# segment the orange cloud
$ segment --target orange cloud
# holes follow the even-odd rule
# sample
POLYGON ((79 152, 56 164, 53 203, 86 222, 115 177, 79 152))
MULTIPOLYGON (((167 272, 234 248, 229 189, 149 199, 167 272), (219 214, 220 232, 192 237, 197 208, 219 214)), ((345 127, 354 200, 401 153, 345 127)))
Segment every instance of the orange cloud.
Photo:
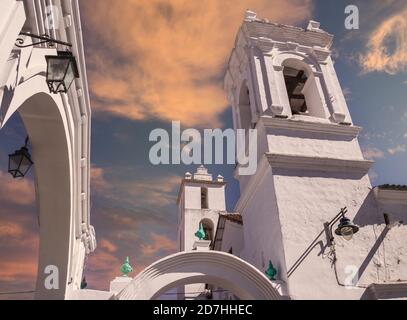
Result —
POLYGON ((0 223, 0 239, 3 238, 20 238, 24 233, 23 227, 19 224, 14 222, 2 221, 0 223))
POLYGON ((106 239, 102 239, 102 240, 98 242, 100 243, 97 245, 101 248, 106 249, 108 252, 113 253, 111 252, 116 252, 118 248, 117 247, 117 246, 110 241, 106 239))
POLYGON ((91 255, 86 269, 86 278, 91 288, 101 289, 105 290, 108 289, 110 281, 114 280, 115 277, 120 276, 120 272, 119 270, 122 263, 117 257, 103 248, 98 248, 95 253, 91 255))
POLYGON ((367 46, 368 48, 366 53, 360 55, 359 60, 364 72, 381 71, 391 74, 395 74, 401 71, 407 70, 407 6, 405 9, 393 15, 382 22, 370 35, 367 46))
POLYGON ((104 177, 104 169, 98 167, 92 166, 90 171, 91 183, 92 188, 93 188, 100 191, 105 190, 109 187, 109 184, 104 177))
MULTIPOLYGON (((25 257, 21 257, 17 260, 10 261, 6 260, 0 260, 0 279, 3 281, 9 282, 13 281, 22 282, 30 281, 35 282, 37 274, 37 260, 33 258, 28 260, 26 256, 25 257)), ((34 288, 34 282, 33 285, 34 288)))
POLYGON ((175 204, 176 200, 176 195, 177 189, 181 183, 181 178, 174 175, 169 175, 161 177, 151 178, 141 180, 129 181, 120 180, 108 181, 105 177, 105 169, 94 167, 91 170, 91 187, 96 193, 103 197, 123 203, 125 202, 138 207, 141 204, 152 206, 160 207, 168 205, 175 204))
POLYGON ((0 203, 11 203, 19 205, 33 205, 35 202, 35 188, 33 183, 27 179, 14 179, 7 173, 0 171, 0 182, 1 180, 0 189, 0 203))
MULTIPOLYGON (((89 285, 89 288, 101 290, 108 290, 109 288, 110 281, 114 280, 116 277, 121 276, 120 268, 125 259, 124 255, 120 260, 121 253, 118 252, 118 247, 109 240, 105 239, 101 239, 95 253, 91 254, 86 269, 86 278, 89 285)), ((134 259, 130 258, 130 262, 133 267, 133 273, 130 274, 134 276, 143 269, 145 268, 145 265, 138 264, 134 259)))
POLYGON ((151 236, 152 242, 151 244, 145 245, 141 245, 142 254, 147 256, 151 256, 156 254, 161 251, 163 251, 167 253, 171 253, 176 252, 177 248, 176 242, 167 237, 167 236, 155 234, 153 233, 151 236))
POLYGON ((229 55, 233 47, 235 36, 242 22, 245 9, 251 8, 272 21, 295 24, 310 17, 313 3, 309 0, 248 0, 244 1, 224 0, 203 0, 199 1, 183 0, 173 0, 169 1, 157 0, 144 1, 140 0, 104 1, 92 0, 81 3, 86 15, 86 20, 90 32, 88 36, 98 40, 100 45, 90 43, 87 49, 89 53, 88 60, 90 68, 90 89, 96 99, 92 104, 98 110, 135 120, 148 119, 179 120, 189 125, 216 126, 220 124, 219 115, 226 109, 227 104, 222 86, 223 71, 229 55))
POLYGON ((37 266, 39 241, 38 236, 25 226, 25 224, 17 221, 4 220, 0 220, 0 239, 1 243, 0 262, 0 283, 4 284, 8 287, 13 288, 19 288, 23 287, 29 290, 35 287, 35 282, 37 274, 37 266))

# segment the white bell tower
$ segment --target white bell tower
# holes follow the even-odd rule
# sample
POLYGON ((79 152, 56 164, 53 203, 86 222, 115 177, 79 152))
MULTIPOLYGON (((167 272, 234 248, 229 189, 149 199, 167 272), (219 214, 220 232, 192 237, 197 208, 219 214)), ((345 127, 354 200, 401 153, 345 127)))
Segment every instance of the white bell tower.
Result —
MULTIPOLYGON (((214 181, 212 176, 204 166, 200 166, 195 174, 186 173, 180 188, 178 200, 179 211, 178 222, 178 247, 179 251, 203 250, 211 250, 215 235, 220 213, 226 211, 225 196, 225 183, 223 177, 219 175, 214 181), (205 233, 205 237, 201 242, 195 234, 200 228, 201 225, 205 233)), ((206 294, 211 287, 207 284, 201 283, 182 286, 178 289, 178 299, 208 299, 211 295, 206 294)))
POLYGON ((179 251, 189 251, 194 249, 194 244, 198 239, 195 235, 201 223, 206 233, 205 240, 213 241, 219 217, 219 213, 226 211, 225 198, 225 183, 223 177, 219 176, 214 181, 211 175, 205 167, 201 166, 194 175, 187 173, 183 179, 179 194, 178 203, 179 208, 178 225, 178 247, 179 251))
MULTIPOLYGON (((277 276, 290 296, 302 298, 339 294, 349 297, 355 293, 338 286, 330 260, 326 257, 329 250, 323 237, 319 239, 319 246, 313 247, 302 262, 302 257, 307 248, 324 229, 324 222, 329 221, 346 205, 349 210, 348 217, 353 220, 369 214, 376 215, 377 211, 370 193, 371 184, 367 174, 372 162, 364 159, 357 139, 361 128, 354 126, 331 59, 331 48, 333 36, 320 29, 319 22, 311 21, 306 29, 278 24, 257 18, 256 12, 247 11, 230 57, 224 83, 228 99, 233 109, 234 129, 257 129, 258 141, 258 164, 256 173, 251 176, 239 176, 237 169, 236 176, 240 183, 241 196, 234 211, 243 215, 245 247, 241 256, 264 272, 267 268, 268 262, 272 261, 277 270, 277 276), (324 282, 317 294, 312 289, 322 278, 324 282)), ((354 244, 338 239, 341 244, 336 247, 338 276, 342 282, 346 275, 344 269, 346 265, 359 265, 363 263, 363 254, 349 257, 347 252, 354 244)), ((360 229, 360 236, 374 240, 375 234, 367 227, 360 229)))

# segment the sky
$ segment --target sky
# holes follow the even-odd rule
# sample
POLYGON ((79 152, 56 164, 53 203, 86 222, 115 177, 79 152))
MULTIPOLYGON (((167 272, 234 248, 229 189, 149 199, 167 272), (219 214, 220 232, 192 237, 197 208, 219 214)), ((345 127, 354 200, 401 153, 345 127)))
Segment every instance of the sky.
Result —
MULTIPOLYGON (((176 251, 177 210, 176 199, 181 179, 186 171, 194 172, 196 167, 181 165, 152 166, 148 157, 152 144, 148 139, 151 131, 157 128, 171 129, 171 121, 181 121, 182 128, 232 128, 231 111, 223 90, 223 77, 236 34, 242 22, 245 10, 249 8, 270 21, 305 27, 310 19, 321 21, 321 28, 334 35, 333 55, 337 73, 355 124, 364 128, 359 139, 365 157, 376 162, 370 173, 373 185, 388 183, 407 184, 407 172, 404 168, 407 158, 407 2, 402 0, 347 1, 319 0, 249 0, 245 1, 227 0, 148 0, 80 0, 81 13, 92 113, 91 223, 95 226, 99 248, 88 259, 85 272, 89 288, 107 290, 111 280, 118 276, 121 263, 128 256, 136 274, 154 261, 176 251), (345 8, 349 3, 359 7, 360 25, 358 30, 347 30, 344 26, 345 8)), ((8 155, 24 143, 25 131, 19 116, 15 115, 0 133, 0 268, 0 292, 34 290, 37 269, 38 231, 33 171, 23 180, 12 180, 7 171, 8 155)), ((226 193, 228 210, 232 211, 239 196, 239 187, 232 174, 234 165, 213 165, 208 168, 215 175, 222 174, 228 183, 226 193)), ((30 298, 30 294, 17 296, 0 296, 2 298, 30 298)))

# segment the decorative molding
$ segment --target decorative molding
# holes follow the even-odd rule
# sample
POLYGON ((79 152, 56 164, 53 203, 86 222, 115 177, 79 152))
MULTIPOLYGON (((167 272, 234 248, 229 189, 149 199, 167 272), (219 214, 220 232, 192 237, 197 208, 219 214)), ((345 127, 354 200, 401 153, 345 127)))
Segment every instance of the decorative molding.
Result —
POLYGON ((382 189, 378 187, 374 189, 374 193, 378 202, 383 203, 390 204, 388 203, 395 204, 406 204, 407 206, 407 193, 406 191, 396 190, 390 190, 382 189))
POLYGON ((342 159, 322 157, 309 156, 289 154, 280 154, 266 153, 267 158, 272 168, 295 169, 314 171, 334 172, 357 173, 366 174, 374 163, 373 161, 366 160, 346 159, 342 159))
POLYGON ((331 51, 325 48, 321 48, 321 47, 314 46, 312 49, 312 51, 314 55, 317 59, 319 62, 324 61, 331 55, 331 51))
POLYGON ((312 121, 273 118, 269 116, 260 116, 260 122, 267 128, 289 130, 301 131, 319 133, 329 134, 343 136, 348 136, 352 138, 357 138, 361 130, 361 127, 355 126, 346 126, 333 123, 312 121))
POLYGON ((269 22, 259 21, 244 21, 248 36, 261 37, 266 37, 276 41, 295 42, 302 46, 313 47, 315 46, 328 49, 331 47, 334 36, 320 29, 316 30, 304 30, 306 29, 286 25, 269 22))
POLYGON ((407 295, 407 282, 402 282, 400 283, 387 283, 373 284, 368 287, 365 294, 365 299, 374 300, 372 299, 379 300, 392 299, 403 298, 407 295))

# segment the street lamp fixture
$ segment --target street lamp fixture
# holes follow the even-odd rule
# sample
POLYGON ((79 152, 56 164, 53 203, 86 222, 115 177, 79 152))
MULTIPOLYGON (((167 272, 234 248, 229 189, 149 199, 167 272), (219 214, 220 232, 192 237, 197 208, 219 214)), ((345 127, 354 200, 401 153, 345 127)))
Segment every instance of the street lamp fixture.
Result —
MULTIPOLYGON (((57 51, 57 55, 49 55, 45 57, 47 62, 47 67, 46 80, 50 93, 56 94, 61 93, 67 93, 71 85, 75 78, 79 78, 79 74, 76 60, 72 53, 68 51, 57 51)), ((19 37, 16 41, 15 45, 19 48, 24 48, 46 43, 53 47, 57 44, 68 47, 72 47, 72 44, 51 38, 47 35, 40 36, 25 32, 21 32, 19 37), (39 40, 39 41, 24 45, 24 38, 20 36, 27 36, 39 40)))
POLYGON ((347 218, 343 216, 340 220, 340 222, 335 232, 336 235, 344 237, 344 239, 348 241, 352 239, 354 234, 358 232, 359 231, 359 227, 351 222, 350 219, 347 218))
POLYGON ((342 236, 345 240, 349 241, 354 237, 352 236, 359 231, 359 227, 353 223, 350 219, 345 216, 347 212, 347 207, 341 209, 341 210, 331 221, 324 224, 330 247, 334 241, 334 236, 332 230, 335 223, 339 221, 339 224, 335 230, 335 235, 342 236))
POLYGON ((58 56, 46 56, 47 66, 47 74, 46 79, 50 92, 55 94, 60 93, 67 93, 72 83, 75 78, 79 78, 79 74, 75 58, 71 52, 58 51, 58 56))
POLYGON ((25 141, 25 145, 19 150, 15 151, 15 153, 9 155, 9 160, 8 171, 13 177, 14 178, 23 178, 27 173, 33 164, 34 164, 31 158, 31 156, 29 152, 28 147, 29 138, 27 137, 25 141))

